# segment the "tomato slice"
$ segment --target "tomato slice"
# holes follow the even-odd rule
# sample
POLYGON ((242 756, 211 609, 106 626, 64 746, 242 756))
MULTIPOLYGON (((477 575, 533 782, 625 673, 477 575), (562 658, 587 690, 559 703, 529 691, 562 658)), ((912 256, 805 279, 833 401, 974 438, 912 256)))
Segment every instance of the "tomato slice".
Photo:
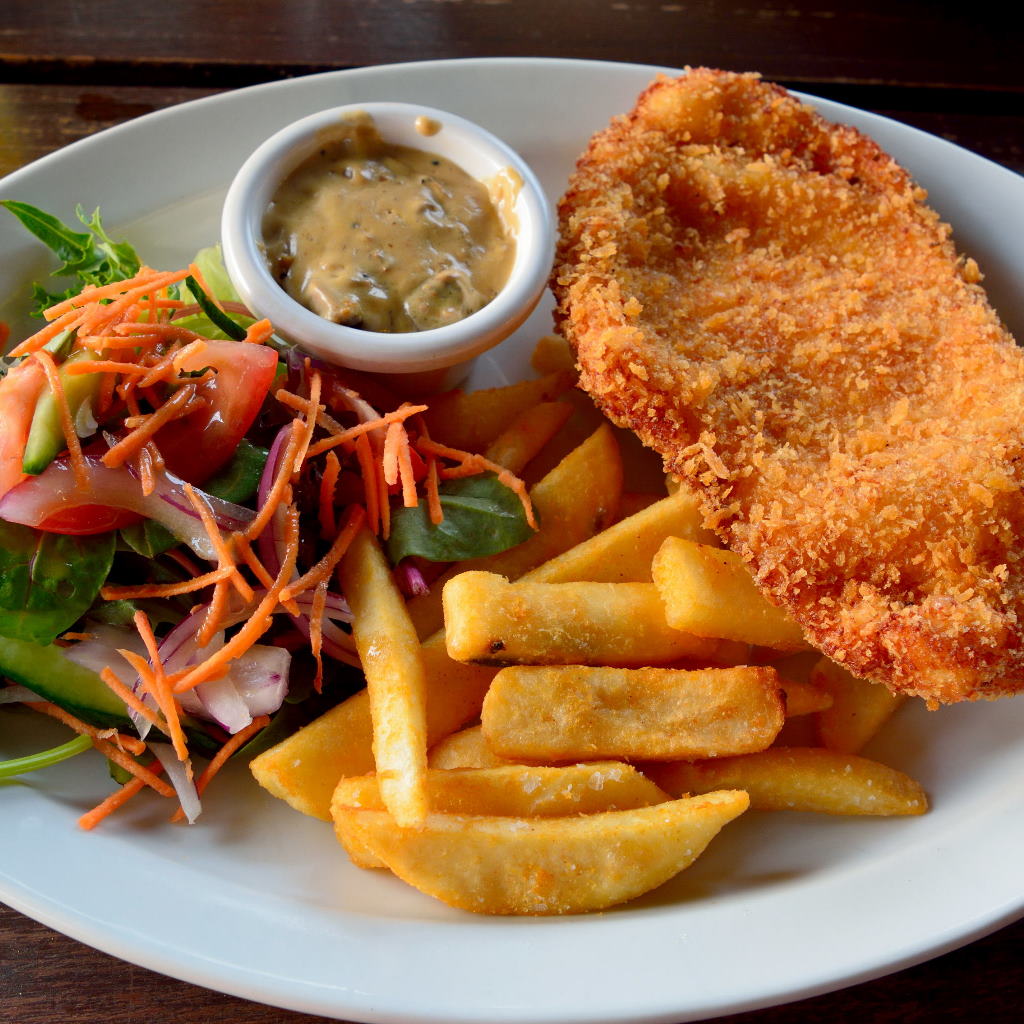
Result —
POLYGON ((91 535, 121 528, 141 521, 143 517, 136 512, 100 505, 92 504, 63 509, 46 517, 36 528, 46 532, 70 535, 91 535))
POLYGON ((217 374, 198 389, 198 395, 207 401, 207 407, 185 418, 169 423, 156 433, 154 440, 169 470, 190 483, 201 484, 227 463, 258 414, 274 379, 278 362, 276 351, 265 346, 235 341, 210 341, 203 350, 183 363, 182 371, 195 372, 211 366, 217 374))

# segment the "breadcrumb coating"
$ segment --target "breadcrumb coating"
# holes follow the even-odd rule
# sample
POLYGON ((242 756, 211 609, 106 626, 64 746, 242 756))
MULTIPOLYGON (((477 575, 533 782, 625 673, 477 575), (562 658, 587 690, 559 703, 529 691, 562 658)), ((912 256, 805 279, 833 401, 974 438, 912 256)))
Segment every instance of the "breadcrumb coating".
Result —
POLYGON ((907 173, 869 139, 850 127, 831 124, 783 90, 754 76, 693 68, 678 79, 659 78, 642 94, 635 109, 592 139, 560 204, 561 240, 553 280, 558 306, 555 319, 577 352, 582 384, 612 420, 633 430, 702 495, 707 522, 747 563, 763 592, 798 619, 811 643, 858 675, 938 703, 993 697, 1024 689, 1021 466, 1024 453, 1024 356, 986 300, 975 261, 958 256, 949 232, 907 173))

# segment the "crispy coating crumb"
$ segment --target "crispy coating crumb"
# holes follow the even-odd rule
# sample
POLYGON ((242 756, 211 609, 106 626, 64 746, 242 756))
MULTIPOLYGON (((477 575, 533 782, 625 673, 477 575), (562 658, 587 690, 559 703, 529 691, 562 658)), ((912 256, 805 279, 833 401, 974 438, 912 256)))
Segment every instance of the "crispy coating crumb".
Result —
POLYGON ((577 352, 583 385, 613 420, 631 428, 702 495, 707 522, 746 560, 764 593, 794 614, 815 646, 856 674, 940 703, 992 697, 1024 689, 1021 466, 1024 455, 1024 356, 987 302, 975 261, 957 257, 948 228, 924 202, 925 194, 876 144, 850 127, 832 125, 780 88, 750 76, 694 68, 678 79, 659 78, 642 94, 635 109, 592 139, 560 204, 561 241, 553 279, 558 323, 577 352))

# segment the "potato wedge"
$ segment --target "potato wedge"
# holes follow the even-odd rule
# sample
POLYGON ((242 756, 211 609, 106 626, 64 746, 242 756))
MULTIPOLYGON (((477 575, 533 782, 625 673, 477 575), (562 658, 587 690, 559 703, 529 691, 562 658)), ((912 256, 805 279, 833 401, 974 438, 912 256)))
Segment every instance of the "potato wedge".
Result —
POLYGON ((560 335, 551 334, 542 336, 536 343, 531 358, 531 365, 536 372, 543 374, 565 371, 576 373, 575 355, 566 340, 560 335))
MULTIPOLYGON (((482 769, 428 770, 427 783, 431 807, 437 813, 523 817, 552 817, 645 807, 673 799, 633 766, 617 761, 600 761, 559 767, 542 766, 504 765, 482 769)), ((333 805, 386 811, 376 775, 340 779, 332 799, 333 805)))
POLYGON ((783 610, 769 603, 757 588, 741 558, 733 552, 696 543, 684 538, 669 538, 654 556, 652 567, 653 578, 665 603, 667 621, 675 628, 699 636, 724 638, 787 651, 805 649, 806 643, 799 625, 783 610))
POLYGON ((443 626, 442 592, 445 582, 462 571, 473 569, 494 572, 515 579, 603 530, 615 520, 622 487, 622 465, 617 443, 610 428, 605 424, 575 449, 529 491, 541 529, 521 545, 495 555, 461 562, 434 582, 429 593, 408 601, 408 611, 421 637, 431 635, 443 626))
MULTIPOLYGON (((431 808, 442 813, 523 817, 552 817, 649 806, 672 799, 633 767, 619 762, 609 761, 555 768, 508 765, 482 770, 428 771, 427 784, 431 808)), ((377 777, 369 776, 339 780, 331 805, 384 811, 377 777)), ((347 817, 339 814, 335 834, 356 865, 367 869, 385 866, 346 829, 347 817)))
POLYGON ((404 881, 450 905, 477 913, 548 915, 599 910, 629 900, 660 885, 691 864, 725 825, 748 808, 748 798, 744 792, 721 792, 642 808, 554 818, 533 818, 431 814, 422 828, 402 829, 386 812, 334 804, 335 822, 404 881))
POLYGON ((560 400, 538 404, 518 415, 486 449, 485 457, 517 475, 521 474, 526 466, 565 423, 572 414, 572 406, 560 400))
POLYGON ((482 572, 464 572, 448 581, 442 590, 447 650, 454 660, 486 664, 535 664, 638 666, 668 664, 683 659, 711 660, 716 648, 716 641, 683 633, 667 625, 659 595, 653 583, 559 583, 511 582, 499 575, 482 572))
POLYGON ((542 402, 551 401, 573 388, 576 378, 575 371, 561 370, 540 378, 518 382, 507 386, 469 392, 458 390, 434 396, 430 399, 429 408, 423 415, 432 438, 444 444, 468 451, 482 452, 522 413, 542 402))
MULTIPOLYGON (((338 780, 344 776, 359 776, 373 771, 372 730, 369 696, 365 688, 288 738, 256 757, 250 764, 251 771, 260 785, 302 813, 329 821, 331 796, 338 780)), ((427 744, 436 743, 478 717, 484 696, 495 672, 493 668, 458 663, 451 660, 446 652, 443 634, 439 634, 421 645, 420 654, 424 665, 427 744)))
POLYGON ((674 669, 621 669, 568 666, 553 668, 523 666, 501 670, 496 676, 482 706, 482 727, 488 744, 500 757, 538 761, 562 761, 600 757, 651 760, 697 759, 762 750, 771 744, 785 720, 777 673, 771 668, 745 667, 689 671, 674 669))
POLYGON ((425 705, 425 671, 418 638, 406 611, 405 602, 394 581, 391 568, 374 535, 364 528, 355 537, 339 565, 340 582, 352 611, 352 631, 367 682, 371 713, 374 760, 384 802, 398 823, 407 826, 423 823, 428 809, 425 778, 427 741, 425 705))
POLYGON ((701 515, 695 495, 687 491, 663 499, 635 514, 619 521, 525 574, 522 579, 526 581, 551 583, 574 582, 648 582, 652 580, 651 564, 655 554, 668 536, 687 537, 705 542, 712 537, 701 525, 701 515))
POLYGON ((810 681, 832 696, 832 705, 818 714, 817 723, 819 740, 825 748, 846 753, 856 753, 862 749, 905 701, 906 695, 892 693, 883 685, 860 679, 829 659, 823 657, 812 667, 810 681))
POLYGON ((691 763, 650 765, 649 775, 662 787, 672 794, 709 792, 725 787, 742 789, 750 793, 751 809, 812 811, 837 815, 920 815, 928 810, 928 799, 920 784, 898 770, 860 757, 811 747, 777 747, 760 753, 691 763))

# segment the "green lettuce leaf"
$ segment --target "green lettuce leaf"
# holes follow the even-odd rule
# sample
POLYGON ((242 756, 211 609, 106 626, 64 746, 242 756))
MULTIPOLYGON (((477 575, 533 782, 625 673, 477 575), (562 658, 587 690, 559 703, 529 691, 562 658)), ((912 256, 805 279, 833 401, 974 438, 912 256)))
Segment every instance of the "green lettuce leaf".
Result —
POLYGON ((98 208, 88 217, 81 206, 76 207, 76 217, 87 230, 83 232, 74 230, 56 217, 29 204, 6 199, 0 204, 11 213, 34 235, 56 254, 62 263, 50 276, 73 279, 64 290, 50 290, 38 281, 32 285, 33 316, 42 316, 43 309, 78 294, 85 285, 101 285, 132 277, 139 271, 140 261, 133 247, 126 242, 115 242, 104 230, 98 208))

